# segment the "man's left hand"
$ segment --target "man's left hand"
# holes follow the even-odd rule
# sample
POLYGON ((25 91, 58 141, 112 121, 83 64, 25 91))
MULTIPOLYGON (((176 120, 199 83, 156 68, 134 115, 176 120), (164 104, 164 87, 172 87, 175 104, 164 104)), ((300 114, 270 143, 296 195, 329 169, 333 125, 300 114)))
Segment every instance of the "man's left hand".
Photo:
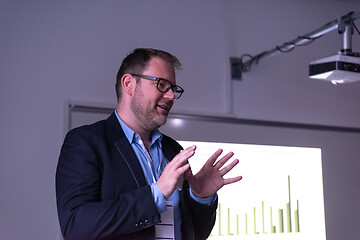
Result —
POLYGON ((223 151, 222 149, 219 149, 210 157, 198 173, 194 175, 190 169, 187 170, 184 175, 185 179, 188 181, 192 191, 194 195, 200 198, 205 198, 210 196, 214 194, 221 188, 225 185, 229 184, 234 183, 242 179, 242 176, 233 177, 233 178, 224 179, 223 176, 239 163, 239 159, 236 159, 229 164, 224 167, 223 168, 224 164, 234 155, 233 151, 228 153, 216 162, 217 158, 220 156, 223 151))

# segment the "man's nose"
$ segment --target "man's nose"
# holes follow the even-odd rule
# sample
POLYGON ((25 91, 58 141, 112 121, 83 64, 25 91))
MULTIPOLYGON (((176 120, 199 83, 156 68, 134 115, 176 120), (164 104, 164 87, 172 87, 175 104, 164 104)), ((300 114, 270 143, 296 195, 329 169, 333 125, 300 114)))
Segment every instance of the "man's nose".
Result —
POLYGON ((171 100, 175 99, 175 95, 172 89, 170 88, 165 94, 164 92, 164 97, 169 99, 173 99, 171 100))

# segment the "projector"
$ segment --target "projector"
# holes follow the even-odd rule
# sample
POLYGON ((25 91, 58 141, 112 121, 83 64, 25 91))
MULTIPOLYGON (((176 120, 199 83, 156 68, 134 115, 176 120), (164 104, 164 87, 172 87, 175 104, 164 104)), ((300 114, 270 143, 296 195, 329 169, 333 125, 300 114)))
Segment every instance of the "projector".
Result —
POLYGON ((334 84, 350 83, 353 82, 360 81, 360 53, 353 53, 345 54, 340 52, 338 54, 321 59, 317 60, 311 62, 309 66, 309 77, 313 79, 317 79, 327 81, 329 81, 334 84))

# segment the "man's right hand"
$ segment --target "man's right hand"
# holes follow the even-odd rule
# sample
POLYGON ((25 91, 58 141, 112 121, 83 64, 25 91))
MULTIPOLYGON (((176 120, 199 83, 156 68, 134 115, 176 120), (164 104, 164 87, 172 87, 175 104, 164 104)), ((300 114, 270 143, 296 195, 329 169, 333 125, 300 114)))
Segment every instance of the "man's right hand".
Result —
POLYGON ((174 157, 174 159, 167 164, 157 182, 157 184, 165 199, 169 198, 175 190, 177 182, 181 175, 185 173, 190 167, 189 163, 187 163, 188 159, 194 155, 195 153, 196 146, 191 146, 182 151, 174 157))

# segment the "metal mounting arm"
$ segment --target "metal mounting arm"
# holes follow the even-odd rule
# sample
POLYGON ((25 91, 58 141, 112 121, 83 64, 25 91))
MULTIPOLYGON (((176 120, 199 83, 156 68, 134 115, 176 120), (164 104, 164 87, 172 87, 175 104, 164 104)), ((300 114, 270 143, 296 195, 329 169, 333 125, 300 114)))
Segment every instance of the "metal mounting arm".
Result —
POLYGON ((309 44, 316 39, 333 30, 338 29, 339 33, 343 34, 343 49, 341 50, 344 54, 351 53, 352 49, 351 48, 352 43, 351 38, 352 33, 353 35, 353 21, 358 18, 360 18, 360 12, 351 12, 347 14, 324 25, 324 26, 309 33, 304 35, 299 36, 295 39, 291 41, 287 42, 268 51, 264 51, 257 55, 253 56, 245 54, 240 58, 234 57, 230 57, 231 69, 231 78, 237 80, 241 80, 242 72, 250 71, 251 67, 254 63, 257 64, 261 58, 272 56, 279 53, 289 52, 290 51, 297 46, 303 46, 309 44), (247 57, 251 59, 244 62, 242 57, 247 57))

